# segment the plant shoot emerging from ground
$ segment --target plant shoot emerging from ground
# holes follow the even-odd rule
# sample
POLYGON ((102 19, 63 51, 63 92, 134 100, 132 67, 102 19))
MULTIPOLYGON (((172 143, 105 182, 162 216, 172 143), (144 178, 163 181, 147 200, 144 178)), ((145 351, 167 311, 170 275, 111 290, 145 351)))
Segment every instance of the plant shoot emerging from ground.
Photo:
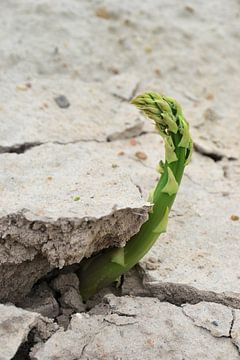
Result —
POLYGON ((80 279, 80 292, 84 300, 88 299, 92 295, 102 288, 110 284, 136 264, 149 250, 158 238, 160 234, 166 231, 169 213, 177 193, 181 181, 185 166, 189 163, 192 151, 192 140, 189 133, 189 126, 183 115, 180 105, 172 98, 163 96, 154 92, 146 92, 133 99, 132 103, 143 112, 146 116, 154 121, 157 130, 164 140, 165 148, 165 161, 160 161, 158 165, 158 170, 161 175, 160 179, 154 190, 151 191, 149 200, 153 205, 152 211, 150 212, 148 221, 143 224, 139 232, 131 238, 123 248, 110 248, 88 259, 84 259, 81 264, 79 273, 80 279))

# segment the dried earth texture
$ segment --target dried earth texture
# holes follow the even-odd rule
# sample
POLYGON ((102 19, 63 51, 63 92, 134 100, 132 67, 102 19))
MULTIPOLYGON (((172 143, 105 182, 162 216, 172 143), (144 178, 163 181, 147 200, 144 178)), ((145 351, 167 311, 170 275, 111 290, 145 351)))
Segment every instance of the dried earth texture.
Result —
POLYGON ((201 303, 197 305, 188 305, 182 308, 153 298, 131 297, 125 297, 117 298, 112 295, 104 298, 103 303, 91 310, 90 314, 78 314, 74 315, 68 328, 64 333, 60 328, 43 346, 37 345, 32 351, 31 356, 32 360, 84 359, 184 359, 194 360, 203 359, 224 359, 226 355, 231 359, 239 359, 236 343, 237 339, 232 337, 232 331, 233 315, 230 309, 222 305, 201 303), (145 310, 151 308, 151 313, 145 310))
POLYGON ((240 4, 238 0, 185 1, 167 0, 132 1, 22 0, 1 0, 0 45, 0 271, 0 298, 2 302, 10 301, 27 310, 4 305, 0 309, 0 360, 13 359, 42 359, 170 359, 237 359, 240 346, 240 267, 240 204, 239 180, 240 176, 240 99, 240 4), (77 268, 81 259, 107 246, 125 244, 147 218, 149 209, 146 199, 158 176, 154 168, 164 154, 161 140, 152 127, 129 103, 132 96, 143 90, 154 90, 178 98, 191 125, 195 149, 192 161, 188 167, 170 217, 168 229, 136 269, 127 274, 120 289, 107 288, 86 304, 82 303, 78 290, 77 268), (61 328, 51 322, 46 325, 41 316, 53 317, 61 328), (102 297, 110 292, 138 297, 102 297))
POLYGON ((47 341, 58 329, 58 325, 52 322, 53 321, 43 317, 36 313, 23 310, 12 305, 4 305, 0 304, 0 359, 5 360, 16 359, 23 360, 27 359, 31 347, 35 342, 39 343, 47 341))
POLYGON ((23 154, 7 153, 1 155, 0 176, 1 192, 0 227, 1 242, 0 247, 0 282, 1 290, 0 299, 4 301, 16 301, 27 293, 35 282, 53 268, 80 262, 82 258, 111 245, 122 246, 132 235, 138 231, 141 225, 148 218, 148 210, 147 203, 142 199, 139 191, 127 172, 122 168, 113 166, 115 161, 116 155, 108 143, 82 142, 75 144, 69 144, 64 146, 50 143, 35 147, 23 154))

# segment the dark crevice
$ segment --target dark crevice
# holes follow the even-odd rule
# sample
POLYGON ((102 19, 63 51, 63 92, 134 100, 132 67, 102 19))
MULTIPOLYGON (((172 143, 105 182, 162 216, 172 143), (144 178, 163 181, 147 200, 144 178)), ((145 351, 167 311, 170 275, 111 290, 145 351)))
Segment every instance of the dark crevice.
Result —
POLYGON ((116 314, 120 317, 126 317, 135 318, 138 316, 134 314, 123 313, 116 310, 115 310, 110 313, 112 314, 116 314))
POLYGON ((150 134, 158 134, 158 132, 153 130, 154 131, 148 131, 144 130, 140 132, 136 137, 139 137, 150 134))
POLYGON ((73 263, 75 264, 65 266, 61 269, 57 268, 55 268, 50 271, 45 275, 38 280, 34 285, 34 286, 38 286, 39 284, 43 282, 47 282, 48 285, 50 285, 51 281, 57 277, 62 274, 76 273, 80 266, 80 263, 73 263))
POLYGON ((231 339, 232 335, 232 329, 234 324, 235 318, 235 314, 233 308, 232 311, 232 319, 229 331, 229 336, 231 339))
MULTIPOLYGON (((9 146, 0 146, 0 154, 10 153, 21 154, 22 154, 35 147, 47 144, 51 144, 66 145, 71 144, 86 143, 90 142, 101 143, 112 142, 120 140, 127 140, 133 137, 133 138, 137 138, 145 135, 152 134, 156 134, 156 131, 149 131, 139 130, 139 132, 135 134, 131 134, 131 129, 126 129, 128 133, 129 130, 129 135, 121 133, 117 136, 110 135, 105 138, 107 139, 101 140, 93 138, 91 139, 82 139, 71 141, 66 142, 58 141, 34 142, 26 142, 26 143, 9 146)), ((229 160, 237 160, 234 158, 229 158, 229 160)))
POLYGON ((224 155, 217 152, 209 151, 201 146, 195 143, 194 144, 194 150, 198 153, 202 155, 210 158, 216 162, 221 161, 224 157, 224 155))
POLYGON ((229 169, 227 165, 223 165, 222 169, 223 171, 223 175, 225 178, 229 178, 229 169))
POLYGON ((30 352, 32 348, 36 343, 35 339, 34 341, 35 334, 35 330, 33 329, 29 332, 27 340, 23 343, 21 344, 12 360, 30 360, 30 352))
POLYGON ((229 306, 233 308, 240 309, 239 293, 227 293, 223 292, 219 293, 212 291, 204 290, 200 290, 190 285, 178 283, 164 282, 149 282, 143 278, 143 285, 148 289, 150 293, 149 297, 155 297, 162 301, 168 302, 175 305, 180 306, 187 303, 190 304, 196 304, 202 301, 223 304, 221 305, 229 306))
POLYGON ((75 144, 83 142, 83 143, 87 142, 91 142, 102 143, 106 142, 107 140, 87 139, 81 139, 83 140, 70 141, 65 143, 65 142, 56 141, 50 142, 52 141, 46 142, 38 142, 28 143, 24 143, 20 145, 14 145, 10 147, 1 147, 0 145, 0 154, 9 153, 11 153, 22 154, 31 149, 35 147, 47 144, 55 144, 62 145, 75 144))
POLYGON ((7 153, 13 153, 20 154, 24 153, 34 147, 42 145, 42 143, 38 142, 35 142, 31 143, 24 143, 20 145, 15 145, 11 147, 1 147, 0 145, 0 154, 7 153))
POLYGON ((236 321, 235 312, 233 308, 232 310, 232 319, 229 331, 229 337, 231 340, 233 345, 237 350, 239 354, 240 352, 240 350, 237 342, 234 341, 236 340, 232 338, 232 330, 234 325, 235 319, 236 321))
POLYGON ((228 156, 228 160, 231 161, 237 161, 238 159, 238 158, 230 156, 229 158, 228 156))
POLYGON ((66 145, 72 144, 85 143, 92 142, 99 143, 103 143, 107 142, 107 138, 106 140, 100 140, 96 139, 92 138, 94 139, 83 139, 66 142, 57 141, 49 142, 45 143, 47 144, 51 144, 66 145))
POLYGON ((119 134, 119 136, 114 137, 111 135, 107 137, 103 140, 94 139, 83 139, 65 142, 58 141, 36 142, 22 143, 24 144, 10 146, 8 147, 0 146, 0 154, 11 153, 22 154, 31 149, 35 147, 47 144, 51 144, 66 145, 71 144, 86 143, 90 142, 101 143, 112 142, 120 140, 126 140, 132 137, 136 138, 143 135, 147 134, 150 132, 143 131, 135 135, 130 134, 129 136, 121 134, 119 134))
POLYGON ((103 321, 109 324, 115 325, 115 326, 119 327, 133 325, 137 323, 137 321, 135 322, 131 322, 133 321, 126 323, 117 323, 108 319, 104 318, 103 321))

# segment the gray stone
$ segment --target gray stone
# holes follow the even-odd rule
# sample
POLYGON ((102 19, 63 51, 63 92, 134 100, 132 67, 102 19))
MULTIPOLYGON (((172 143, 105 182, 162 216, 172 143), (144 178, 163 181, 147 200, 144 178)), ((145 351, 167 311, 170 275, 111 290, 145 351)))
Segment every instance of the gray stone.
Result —
POLYGON ((30 294, 25 297, 23 301, 18 303, 18 305, 29 311, 40 313, 41 315, 45 317, 54 318, 58 316, 59 312, 59 306, 51 290, 45 282, 43 282, 35 288, 30 294))
POLYGON ((86 143, 64 145, 48 144, 36 147, 22 154, 2 154, 0 166, 0 236, 2 240, 0 246, 0 262, 1 266, 0 279, 1 292, 0 299, 6 301, 17 301, 28 292, 35 281, 53 268, 80 262, 82 258, 109 246, 123 246, 130 237, 139 230, 142 223, 147 220, 149 207, 146 201, 142 199, 138 189, 133 182, 127 169, 123 167, 112 168, 112 164, 118 160, 118 156, 109 143, 86 142, 86 143), (31 272, 28 265, 34 262, 31 272), (19 272, 19 266, 25 270, 19 272), (77 202, 75 197, 80 197, 77 202))
POLYGON ((115 297, 112 295, 105 298, 103 303, 94 309, 94 313, 74 315, 67 331, 58 331, 44 344, 36 350, 33 360, 52 360, 63 359, 67 360, 80 359, 132 359, 167 359, 171 360, 182 359, 189 359, 193 360, 206 359, 211 360, 224 359, 227 353, 227 358, 233 360, 239 358, 237 350, 228 338, 215 338, 207 331, 194 325, 191 319, 183 314, 182 308, 166 303, 161 303, 158 299, 148 298, 115 297))
POLYGON ((65 95, 60 95, 54 99, 57 104, 60 108, 67 108, 71 105, 70 104, 68 100, 65 95))
POLYGON ((79 290, 77 290, 73 288, 69 288, 63 293, 60 299, 61 306, 67 308, 69 308, 76 312, 84 312, 86 308, 82 301, 79 290))
POLYGON ((61 310, 62 314, 69 318, 71 314, 72 315, 74 312, 74 310, 69 308, 61 308, 61 310))
MULTIPOLYGON (((114 284, 109 285, 111 286, 105 287, 99 291, 86 301, 86 308, 88 309, 92 309, 97 305, 101 303, 103 298, 106 296, 118 293, 120 293, 120 289, 118 292, 116 288, 116 283, 114 284)), ((63 311, 65 310, 64 308, 63 311)))
POLYGON ((138 267, 134 267, 124 275, 123 283, 121 286, 121 293, 122 295, 141 296, 149 296, 150 292, 147 288, 143 286, 142 279, 137 268, 138 267))
POLYGON ((29 312, 11 305, 6 305, 0 304, 0 360, 11 360, 14 356, 21 344, 26 341, 29 333, 37 324, 40 318, 40 315, 35 313, 29 312))
MULTIPOLYGON (((22 300, 23 296, 29 293, 34 283, 36 283, 38 279, 45 275, 52 267, 48 263, 47 259, 40 255, 35 257, 31 260, 27 260, 19 263, 14 263, 14 261, 10 261, 10 263, 2 263, 4 261, 2 258, 0 269, 1 269, 0 278, 0 295, 1 301, 5 302, 11 300, 17 302, 22 300)), ((15 254, 17 260, 19 254, 16 250, 15 254)))
POLYGON ((75 288, 73 289, 79 290, 79 281, 78 277, 75 273, 71 272, 73 273, 60 274, 54 279, 51 282, 51 286, 55 291, 59 291, 61 294, 63 293, 70 288, 75 288))
POLYGON ((40 316, 36 328, 35 330, 34 328, 34 341, 37 342, 44 342, 50 338, 59 328, 58 324, 52 319, 45 317, 40 316))
POLYGON ((58 325, 64 329, 64 330, 68 330, 67 329, 69 325, 70 319, 69 321, 69 316, 62 314, 58 316, 56 320, 57 320, 58 325))

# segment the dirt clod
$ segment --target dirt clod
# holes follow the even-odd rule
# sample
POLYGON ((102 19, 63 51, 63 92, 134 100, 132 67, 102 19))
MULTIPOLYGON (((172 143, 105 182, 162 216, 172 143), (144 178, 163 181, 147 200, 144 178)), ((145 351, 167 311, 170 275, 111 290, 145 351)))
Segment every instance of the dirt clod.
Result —
POLYGON ((147 156, 145 152, 141 151, 137 151, 135 154, 136 157, 140 160, 146 160, 147 158, 147 156))

